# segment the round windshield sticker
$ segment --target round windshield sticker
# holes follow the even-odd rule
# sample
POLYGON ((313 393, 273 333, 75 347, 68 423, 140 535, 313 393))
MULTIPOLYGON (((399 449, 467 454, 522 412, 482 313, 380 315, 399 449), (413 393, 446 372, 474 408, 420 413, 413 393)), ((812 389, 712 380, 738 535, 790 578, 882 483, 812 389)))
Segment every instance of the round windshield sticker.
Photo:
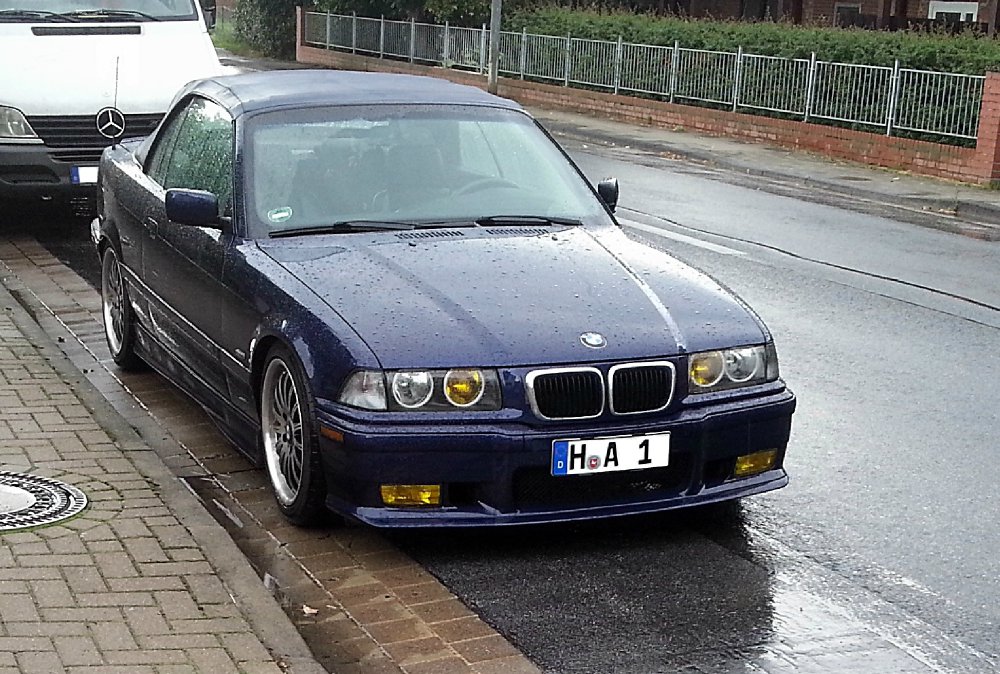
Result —
POLYGON ((274 223, 281 223, 290 219, 293 213, 292 208, 290 207, 282 207, 268 211, 267 216, 270 221, 274 223))

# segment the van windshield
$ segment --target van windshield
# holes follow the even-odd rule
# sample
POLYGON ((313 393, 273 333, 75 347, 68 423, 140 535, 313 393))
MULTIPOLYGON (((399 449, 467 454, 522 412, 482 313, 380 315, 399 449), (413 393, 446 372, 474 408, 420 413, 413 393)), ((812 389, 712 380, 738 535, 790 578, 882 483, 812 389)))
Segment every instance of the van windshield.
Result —
POLYGON ((0 22, 123 21, 179 20, 196 20, 198 17, 192 0, 0 0, 0 22))

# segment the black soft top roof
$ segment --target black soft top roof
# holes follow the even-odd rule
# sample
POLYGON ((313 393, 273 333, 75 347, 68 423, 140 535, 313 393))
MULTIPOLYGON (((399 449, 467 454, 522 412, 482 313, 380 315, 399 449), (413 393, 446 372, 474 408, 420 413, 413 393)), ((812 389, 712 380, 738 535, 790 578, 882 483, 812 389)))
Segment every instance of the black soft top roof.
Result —
POLYGON ((270 109, 334 105, 339 106, 381 104, 444 104, 481 105, 519 110, 520 106, 515 102, 489 94, 477 88, 431 77, 397 74, 304 69, 260 72, 210 78, 191 83, 181 95, 200 93, 211 97, 226 107, 233 116, 270 109))

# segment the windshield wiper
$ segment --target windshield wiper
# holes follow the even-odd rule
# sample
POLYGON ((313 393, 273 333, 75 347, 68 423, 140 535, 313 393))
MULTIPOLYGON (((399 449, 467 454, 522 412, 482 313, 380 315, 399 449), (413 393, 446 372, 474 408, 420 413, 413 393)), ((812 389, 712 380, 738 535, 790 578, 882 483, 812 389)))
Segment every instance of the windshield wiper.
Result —
POLYGON ((402 230, 411 230, 416 227, 412 223, 402 222, 366 220, 354 220, 337 222, 326 225, 293 228, 273 231, 268 234, 272 238, 289 237, 293 236, 350 232, 362 232, 402 230))
POLYGON ((75 17, 79 20, 93 18, 108 18, 139 19, 151 21, 162 21, 161 17, 154 16, 143 12, 132 10, 94 8, 92 9, 79 10, 62 14, 59 16, 75 17))
POLYGON ((35 20, 40 19, 46 21, 63 21, 78 22, 80 19, 64 14, 43 10, 33 10, 27 9, 16 8, 0 10, 0 20, 8 18, 24 20, 35 20))
POLYGON ((466 219, 458 219, 456 220, 440 220, 434 221, 426 220, 414 221, 414 225, 418 228, 463 228, 476 226, 475 220, 466 219))
POLYGON ((517 215, 500 215, 498 216, 488 216, 479 218, 474 222, 481 226, 522 226, 553 225, 579 226, 583 224, 580 220, 569 218, 553 216, 517 215))

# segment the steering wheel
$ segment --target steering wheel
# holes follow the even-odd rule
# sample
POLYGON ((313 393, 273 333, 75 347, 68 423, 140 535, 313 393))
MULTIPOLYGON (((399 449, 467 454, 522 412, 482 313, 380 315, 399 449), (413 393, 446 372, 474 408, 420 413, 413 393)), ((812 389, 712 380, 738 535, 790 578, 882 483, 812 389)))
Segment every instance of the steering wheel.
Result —
POLYGON ((516 189, 520 187, 517 184, 501 178, 491 176, 475 179, 456 189, 453 195, 458 196, 479 191, 492 187, 516 189))

